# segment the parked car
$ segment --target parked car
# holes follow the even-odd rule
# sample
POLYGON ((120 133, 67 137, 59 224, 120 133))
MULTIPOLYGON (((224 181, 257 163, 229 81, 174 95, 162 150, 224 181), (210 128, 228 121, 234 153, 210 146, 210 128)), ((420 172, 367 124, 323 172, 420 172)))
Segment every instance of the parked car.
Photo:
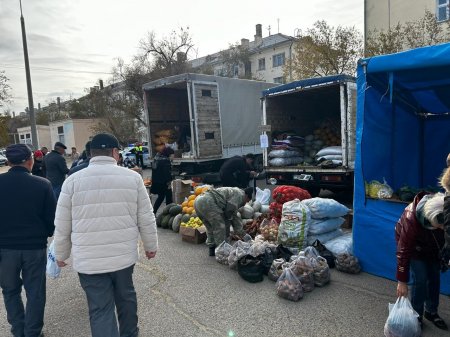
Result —
MULTIPOLYGON (((121 152, 122 155, 124 160, 128 157, 134 159, 134 161, 136 161, 136 157, 134 153, 130 151, 132 151, 133 147, 125 147, 121 152)), ((143 147, 143 157, 144 167, 149 167, 151 163, 148 147, 144 146, 143 147)))
POLYGON ((7 164, 7 159, 4 155, 0 154, 0 166, 3 166, 7 164))

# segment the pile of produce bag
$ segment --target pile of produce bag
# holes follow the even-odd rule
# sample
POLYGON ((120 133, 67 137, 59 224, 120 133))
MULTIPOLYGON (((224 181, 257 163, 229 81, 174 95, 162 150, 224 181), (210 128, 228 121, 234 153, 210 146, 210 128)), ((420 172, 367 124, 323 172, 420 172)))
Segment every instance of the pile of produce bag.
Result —
POLYGON ((331 146, 323 148, 317 153, 315 158, 317 162, 327 161, 331 161, 333 164, 342 165, 342 147, 340 146, 331 146))
POLYGON ((270 213, 271 217, 275 218, 279 223, 281 219, 283 204, 286 202, 291 201, 295 199, 302 200, 306 199, 311 198, 311 196, 308 191, 301 188, 294 186, 282 185, 275 188, 272 193, 272 199, 274 200, 270 205, 270 213))
POLYGON ((341 204, 334 199, 320 198, 318 197, 305 200, 301 202, 308 207, 311 213, 311 220, 308 229, 308 245, 312 245, 318 239, 321 243, 325 243, 333 239, 343 235, 343 233, 340 227, 345 221, 343 217, 350 211, 346 206, 341 204))
POLYGON ((343 254, 338 254, 335 259, 336 269, 342 272, 353 274, 358 274, 361 270, 361 268, 358 259, 354 256, 350 254, 345 253, 343 254))

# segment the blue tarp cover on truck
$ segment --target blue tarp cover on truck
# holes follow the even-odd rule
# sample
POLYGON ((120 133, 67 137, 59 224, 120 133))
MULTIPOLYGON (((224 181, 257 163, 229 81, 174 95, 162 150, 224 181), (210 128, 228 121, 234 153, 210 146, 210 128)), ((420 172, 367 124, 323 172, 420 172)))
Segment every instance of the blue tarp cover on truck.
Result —
POLYGON ((263 91, 263 97, 270 96, 268 95, 276 94, 298 90, 309 87, 330 84, 335 83, 346 82, 350 81, 354 82, 355 78, 350 76, 341 74, 342 75, 337 75, 322 77, 313 78, 291 82, 290 83, 274 87, 263 91))
MULTIPOLYGON (((354 253, 360 259, 363 269, 370 273, 395 280, 396 270, 396 245, 394 231, 395 224, 408 204, 383 200, 366 198, 364 183, 374 180, 386 181, 395 191, 406 185, 416 188, 437 187, 438 179, 446 165, 446 159, 450 149, 450 43, 436 46, 426 47, 390 55, 379 56, 361 60, 357 72, 357 88, 358 92, 355 176, 354 211, 354 253)), ((442 275, 441 289, 443 293, 450 294, 450 271, 442 275)))

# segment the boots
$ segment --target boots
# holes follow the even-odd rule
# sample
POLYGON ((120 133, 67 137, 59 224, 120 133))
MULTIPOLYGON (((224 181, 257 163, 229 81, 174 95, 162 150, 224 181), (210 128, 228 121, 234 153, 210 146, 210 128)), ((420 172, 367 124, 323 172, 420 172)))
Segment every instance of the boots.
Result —
POLYGON ((209 246, 209 256, 215 256, 215 250, 216 246, 209 246))

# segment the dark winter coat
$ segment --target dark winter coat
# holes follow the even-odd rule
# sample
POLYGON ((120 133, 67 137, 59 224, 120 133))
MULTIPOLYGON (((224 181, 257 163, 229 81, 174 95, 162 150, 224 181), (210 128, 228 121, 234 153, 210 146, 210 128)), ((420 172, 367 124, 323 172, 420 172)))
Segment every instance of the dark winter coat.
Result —
POLYGON ((251 169, 247 163, 244 157, 236 156, 227 160, 222 166, 220 170, 220 176, 222 183, 224 187, 237 187, 244 188, 248 187, 250 179, 250 173, 251 169))
POLYGON ((53 150, 45 156, 44 159, 46 174, 47 179, 49 179, 53 186, 60 186, 63 184, 66 175, 69 171, 66 162, 64 158, 61 154, 54 150, 53 150))
POLYGON ((0 248, 7 249, 27 250, 28 249, 41 249, 47 247, 47 238, 52 236, 54 231, 54 221, 56 206, 56 200, 50 182, 46 179, 31 175, 27 169, 21 166, 14 166, 6 173, 0 175, 0 190, 4 192, 0 194, 0 214, 2 214, 2 219, 0 222, 0 248))
POLYGON ((444 245, 444 231, 440 229, 430 230, 423 227, 416 217, 416 209, 419 202, 427 193, 421 192, 414 198, 413 202, 406 207, 401 217, 397 223, 395 229, 395 236, 397 243, 397 271, 396 276, 398 281, 405 282, 409 282, 409 272, 411 259, 427 261, 440 261, 440 253, 444 245))
POLYGON ((36 176, 39 176, 45 178, 46 176, 45 168, 43 160, 40 160, 42 161, 35 160, 32 168, 32 172, 31 173, 36 176))
POLYGON ((171 166, 170 158, 157 154, 154 159, 152 165, 152 183, 150 191, 153 194, 160 194, 164 193, 168 188, 169 183, 172 181, 171 166))

